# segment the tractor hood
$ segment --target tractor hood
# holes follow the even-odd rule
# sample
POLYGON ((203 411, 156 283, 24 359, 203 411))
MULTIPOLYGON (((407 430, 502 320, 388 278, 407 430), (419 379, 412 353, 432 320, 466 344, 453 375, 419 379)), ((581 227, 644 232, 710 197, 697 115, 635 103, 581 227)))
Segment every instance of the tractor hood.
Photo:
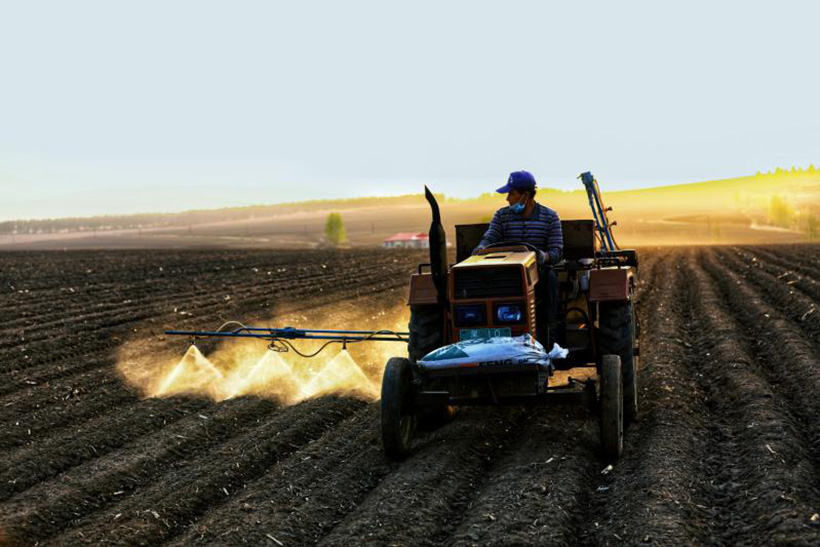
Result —
POLYGON ((512 251, 505 250, 501 251, 489 252, 470 256, 453 267, 458 268, 484 267, 496 265, 517 265, 529 268, 536 264, 536 260, 535 253, 531 251, 512 251))

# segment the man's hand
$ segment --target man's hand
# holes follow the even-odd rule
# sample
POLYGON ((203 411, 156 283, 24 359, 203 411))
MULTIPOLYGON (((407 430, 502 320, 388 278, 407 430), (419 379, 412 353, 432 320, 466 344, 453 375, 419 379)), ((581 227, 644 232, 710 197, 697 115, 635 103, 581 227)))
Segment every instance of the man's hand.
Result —
POLYGON ((550 257, 548 253, 544 251, 540 250, 538 250, 537 257, 538 264, 541 265, 546 264, 550 262, 550 257))

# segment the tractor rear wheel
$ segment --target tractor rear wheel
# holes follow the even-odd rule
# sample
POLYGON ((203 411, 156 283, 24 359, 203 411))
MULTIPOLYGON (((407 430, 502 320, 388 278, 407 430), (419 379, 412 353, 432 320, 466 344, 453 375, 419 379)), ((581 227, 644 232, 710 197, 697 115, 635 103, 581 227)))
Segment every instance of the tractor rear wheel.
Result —
POLYGON ((604 456, 609 460, 616 460, 621 456, 623 448, 623 428, 624 424, 623 415, 624 410, 622 390, 622 369, 619 355, 603 355, 601 368, 599 406, 600 438, 604 456))
POLYGON ((401 459, 409 453, 416 426, 416 418, 413 406, 412 381, 412 373, 410 360, 403 358, 393 357, 388 360, 383 377, 381 399, 381 418, 382 438, 385 455, 393 459, 401 459))
MULTIPOLYGON (((444 314, 441 307, 437 305, 412 305, 410 311, 408 353, 411 362, 417 362, 430 352, 444 346, 444 314)), ((427 408, 421 408, 417 414, 417 425, 419 429, 426 431, 432 431, 441 427, 450 421, 457 412, 457 407, 446 405, 427 408)), ((427 387, 432 390, 445 389, 434 379, 427 387)))
POLYGON ((600 302, 599 307, 599 327, 597 331, 597 341, 598 351, 600 355, 614 354, 620 357, 622 370, 623 382, 624 413, 626 424, 630 423, 636 419, 638 410, 638 357, 633 353, 636 345, 636 317, 632 300, 625 302, 600 302))
POLYGON ((428 353, 444 345, 443 327, 445 322, 442 308, 437 305, 412 305, 410 311, 408 353, 410 360, 415 363, 428 353))

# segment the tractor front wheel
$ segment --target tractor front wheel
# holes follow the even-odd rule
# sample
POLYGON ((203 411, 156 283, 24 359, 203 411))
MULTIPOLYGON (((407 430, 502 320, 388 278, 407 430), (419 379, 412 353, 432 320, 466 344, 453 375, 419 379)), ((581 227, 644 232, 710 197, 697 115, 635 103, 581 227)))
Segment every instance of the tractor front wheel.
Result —
POLYGON ((600 438, 604 456, 608 460, 614 461, 620 457, 623 449, 624 411, 622 370, 620 356, 609 354, 602 357, 600 380, 600 394, 599 398, 600 410, 599 420, 600 424, 600 438))
POLYGON ((381 418, 382 438, 385 455, 392 459, 401 459, 409 453, 416 426, 416 418, 413 406, 412 385, 412 373, 410 360, 403 358, 393 357, 388 360, 383 377, 381 397, 381 418))

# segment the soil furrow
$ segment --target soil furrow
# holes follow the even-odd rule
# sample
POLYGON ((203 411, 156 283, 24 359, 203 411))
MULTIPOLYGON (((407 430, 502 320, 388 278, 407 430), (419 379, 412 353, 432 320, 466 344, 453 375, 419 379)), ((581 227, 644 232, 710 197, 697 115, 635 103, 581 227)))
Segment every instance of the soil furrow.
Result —
MULTIPOLYGON (((86 305, 67 314, 64 318, 56 322, 50 313, 46 322, 29 317, 25 320, 34 324, 36 328, 15 327, 9 331, 8 342, 0 343, 0 362, 5 363, 4 369, 20 370, 37 363, 37 355, 52 355, 50 348, 57 348, 80 335, 102 338, 113 328, 126 326, 146 320, 153 323, 160 309, 168 309, 172 306, 185 308, 190 315, 185 318, 168 317, 167 323, 174 323, 179 327, 216 312, 226 313, 226 302, 221 298, 215 298, 212 291, 197 289, 183 294, 170 294, 166 291, 141 305, 122 306, 121 300, 115 309, 106 312, 78 313, 86 310, 86 305), (28 356, 21 359, 21 353, 28 356)), ((336 274, 320 273, 316 275, 305 275, 301 283, 296 280, 288 280, 287 293, 289 299, 297 299, 301 296, 323 291, 322 286, 333 287, 337 297, 349 297, 348 293, 352 291, 357 295, 369 292, 369 287, 387 290, 404 284, 403 276, 388 275, 376 268, 362 266, 359 271, 348 272, 343 279, 335 279, 336 274)), ((241 302, 244 309, 254 308, 258 312, 264 308, 270 313, 269 300, 283 289, 279 283, 269 283, 247 287, 231 287, 229 291, 235 294, 233 300, 227 303, 233 314, 238 314, 237 303, 241 302)))
POLYGON ((113 450, 139 441, 141 437, 171 424, 193 413, 201 411, 210 405, 205 401, 175 398, 171 399, 150 399, 128 408, 120 409, 116 412, 103 414, 97 418, 89 420, 77 426, 73 424, 54 435, 38 437, 36 444, 6 454, 4 467, 0 470, 0 502, 11 496, 72 467, 91 459, 101 457, 113 450))
MULTIPOLYGON (((713 280, 695 263, 691 269, 693 278, 693 317, 698 319, 702 333, 696 346, 700 359, 698 378, 707 395, 706 406, 711 415, 710 425, 716 439, 704 462, 708 481, 699 478, 694 496, 696 507, 702 508, 708 519, 711 541, 732 544, 778 543, 793 541, 803 533, 811 516, 811 501, 818 499, 811 486, 816 480, 808 453, 807 440, 799 419, 792 415, 789 402, 783 400, 767 381, 765 371, 770 364, 758 361, 749 340, 740 334, 744 329, 725 308, 725 303, 713 289, 713 280), (766 518, 748 519, 760 502, 769 508, 766 518)), ((714 266, 711 250, 705 250, 706 260, 714 266)))
POLYGON ((389 544, 439 545, 450 536, 469 507, 470 501, 490 473, 499 455, 507 451, 522 431, 520 425, 528 413, 519 409, 476 408, 464 410, 452 424, 421 440, 396 472, 388 476, 319 542, 324 545, 389 544))
MULTIPOLYGON (((52 331, 67 327, 73 328, 82 327, 78 322, 82 319, 83 323, 104 321, 108 323, 122 311, 128 311, 135 321, 156 315, 161 310, 176 308, 201 314, 213 309, 225 310, 226 303, 221 295, 217 298, 211 290, 188 285, 183 292, 170 293, 152 288, 145 296, 152 296, 141 301, 132 298, 116 298, 109 304, 100 302, 86 294, 84 300, 57 312, 49 310, 39 315, 29 316, 5 323, 2 330, 8 334, 25 333, 28 339, 15 341, 10 337, 8 342, 0 343, 0 356, 9 349, 23 343, 30 344, 44 339, 52 331)), ((384 278, 384 273, 367 267, 347 271, 343 278, 337 280, 335 275, 317 272, 283 280, 265 280, 263 284, 247 286, 234 286, 229 289, 233 294, 231 305, 238 301, 249 301, 255 297, 267 299, 286 288, 287 292, 294 297, 307 294, 324 286, 333 286, 338 289, 355 288, 372 284, 383 284, 399 278, 389 276, 384 278)), ((96 329, 86 327, 91 331, 96 329)))
POLYGON ((663 545, 684 545, 709 543, 705 522, 689 499, 692 480, 700 474, 700 464, 707 442, 708 415, 703 406, 704 396, 692 373, 696 365, 684 315, 689 305, 685 289, 689 273, 682 267, 679 253, 672 253, 659 260, 655 286, 648 288, 651 305, 641 308, 643 329, 641 342, 640 379, 641 401, 640 421, 631 425, 625 437, 624 455, 607 474, 601 474, 584 515, 589 517, 581 531, 581 543, 595 545, 617 543, 635 544, 645 542, 663 545))
MULTIPOLYGON (((74 329, 69 332, 54 332, 46 330, 41 334, 28 334, 25 341, 21 340, 0 352, 0 361, 4 363, 3 370, 16 376, 25 375, 27 370, 42 363, 42 358, 53 359, 53 355, 66 351, 81 335, 86 349, 90 342, 95 342, 103 349, 109 348, 114 340, 123 338, 125 333, 137 332, 135 328, 123 329, 123 327, 143 323, 139 330, 147 329, 159 334, 166 328, 189 329, 203 328, 201 317, 215 314, 222 317, 247 317, 247 310, 253 310, 253 315, 258 315, 263 309, 265 320, 272 312, 269 305, 270 293, 258 287, 256 294, 234 300, 232 311, 226 311, 224 301, 219 301, 187 306, 188 316, 182 318, 171 315, 157 316, 155 310, 147 308, 140 314, 131 308, 123 308, 117 312, 128 316, 118 315, 104 323, 78 330, 74 329), (162 323, 163 327, 145 325, 146 319, 149 324, 162 323)), ((394 282, 385 284, 382 278, 365 275, 358 278, 358 283, 351 287, 337 286, 334 292, 325 297, 313 298, 310 308, 352 298, 348 291, 354 291, 356 297, 395 289, 402 284, 397 277, 393 277, 394 282)), ((298 295, 289 291, 288 298, 298 299, 298 295)), ((278 312, 284 313, 284 308, 278 312)))
MULTIPOLYGON (((820 300, 813 300, 804 293, 783 281, 776 279, 776 275, 765 271, 763 266, 745 263, 733 253, 719 250, 715 252, 719 261, 731 267, 740 277, 735 278, 738 284, 749 284, 760 292, 762 300, 791 320, 791 326, 796 327, 798 332, 802 332, 807 343, 811 344, 816 351, 820 352, 820 300)), ((764 322, 770 322, 771 315, 767 316, 765 312, 757 319, 764 322)))
MULTIPOLYGON (((81 338, 71 335, 60 334, 44 342, 41 348, 33 350, 27 346, 23 354, 28 356, 23 364, 9 362, 7 368, 13 368, 10 372, 0 373, 0 395, 11 393, 20 388, 27 388, 33 382, 39 384, 91 370, 85 358, 110 349, 126 336, 122 334, 118 335, 105 331, 105 327, 100 327, 100 333, 93 335, 86 333, 81 338), (75 369, 65 364, 67 360, 87 363, 75 369), (40 352, 44 357, 33 359, 31 354, 40 352), (92 352, 85 351, 91 346, 96 346, 92 352), (61 366, 54 366, 55 362, 60 362, 61 366), (66 340, 72 341, 67 345, 66 340)), ((175 318, 171 317, 164 321, 164 327, 150 327, 157 333, 161 333, 164 328, 202 328, 201 319, 184 318, 174 323, 175 318)), ((331 301, 345 300, 348 296, 342 293, 329 298, 317 299, 297 307, 302 311, 319 308, 331 301)), ((153 345, 159 353, 179 343, 178 339, 169 338, 155 341, 153 345)), ((297 304, 291 303, 280 306, 279 314, 296 309, 297 304)), ((253 308, 254 301, 244 302, 242 308, 253 308)), ((240 309, 235 317, 242 317, 245 315, 240 309)), ((262 295, 258 299, 268 299, 269 295, 262 295)), ((378 291, 387 293, 389 287, 378 291)))
POLYGON ((87 376, 75 378, 68 382, 43 386, 38 389, 27 389, 3 398, 0 410, 0 427, 4 433, 0 438, 0 450, 6 450, 30 443, 46 433, 70 425, 78 425, 87 420, 104 413, 113 406, 121 409, 139 402, 139 397, 126 387, 111 374, 99 374, 92 371, 87 376))
POLYGON ((445 543, 455 545, 530 545, 534 544, 575 545, 578 533, 576 515, 585 504, 591 477, 606 465, 600 463, 599 456, 597 415, 584 408, 542 408, 531 411, 524 419, 525 423, 517 441, 507 449, 491 469, 483 485, 457 518, 460 522, 445 543))
POLYGON ((305 310, 324 307, 346 317, 358 308, 393 306, 410 271, 425 254, 369 250, 326 252, 261 251, 0 253, 0 451, 0 536, 24 544, 264 544, 563 545, 820 544, 820 323, 820 247, 813 245, 641 250, 637 309, 642 324, 639 419, 626 432, 623 458, 610 467, 599 455, 597 415, 584 408, 464 409, 455 421, 432 433, 420 434, 408 459, 391 463, 381 452, 378 405, 330 396, 286 408, 251 396, 215 403, 192 397, 142 401, 113 371, 119 348, 163 360, 178 357, 186 341, 160 336, 163 327, 210 327, 229 319, 253 321, 275 317, 323 317, 305 310), (173 306, 195 315, 172 314, 173 306))
POLYGON ((211 447, 228 441, 233 437, 261 427, 260 421, 276 411, 276 405, 268 401, 243 398, 229 401, 217 406, 211 411, 187 417, 131 445, 98 459, 87 462, 56 478, 43 483, 14 497, 0 508, 7 519, 0 518, 0 524, 29 540, 41 539, 75 525, 80 517, 91 514, 133 495, 177 469, 190 465, 186 458, 195 458, 211 447))
POLYGON ((765 248, 761 247, 751 247, 746 246, 738 248, 743 252, 750 254, 762 262, 779 266, 783 271, 780 276, 793 278, 795 273, 799 276, 804 276, 816 282, 820 282, 820 262, 812 261, 808 256, 795 255, 788 253, 789 249, 784 247, 769 247, 765 248))
POLYGON ((49 543, 66 544, 110 542, 153 545, 173 537, 195 521, 241 492, 247 484, 265 474, 273 464, 321 436, 364 405, 361 401, 328 397, 289 407, 274 415, 271 420, 214 450, 197 455, 183 467, 165 474, 150 487, 136 492, 121 502, 108 508, 106 512, 78 522, 72 529, 50 539, 49 543))
POLYGON ((778 259, 771 253, 764 253, 751 249, 732 249, 735 256, 741 260, 748 266, 753 266, 774 277, 772 282, 781 284, 799 291, 815 302, 820 302, 820 281, 816 278, 799 273, 803 268, 797 268, 778 259))
POLYGON ((820 400, 816 395, 820 388, 820 374, 817 367, 820 362, 820 353, 803 337, 798 334, 799 328, 782 312, 767 303, 764 293, 744 283, 737 273, 717 263, 713 258, 705 263, 705 269, 713 279, 717 290, 724 296, 727 308, 740 321, 739 325, 754 346, 754 353, 766 361, 762 370, 774 387, 779 396, 787 399, 789 408, 801 418, 801 429, 810 437, 811 451, 816 467, 820 472, 820 423, 816 418, 820 413, 820 400))
POLYGON ((379 404, 375 403, 358 412, 312 443, 295 452, 275 465, 262 477, 246 488, 242 493, 195 524, 174 540, 173 545, 212 544, 260 544, 269 541, 268 534, 289 545, 313 544, 334 525, 342 521, 385 476, 397 470, 400 465, 387 461, 382 452, 379 435, 379 404))
POLYGON ((12 399, 21 390, 37 391, 31 386, 40 386, 54 383, 59 380, 64 380, 112 365, 112 357, 99 355, 105 353, 105 349, 83 352, 76 349, 66 356, 65 351, 55 351, 48 361, 24 370, 16 370, 0 374, 0 408, 5 404, 4 398, 9 395, 12 399))

